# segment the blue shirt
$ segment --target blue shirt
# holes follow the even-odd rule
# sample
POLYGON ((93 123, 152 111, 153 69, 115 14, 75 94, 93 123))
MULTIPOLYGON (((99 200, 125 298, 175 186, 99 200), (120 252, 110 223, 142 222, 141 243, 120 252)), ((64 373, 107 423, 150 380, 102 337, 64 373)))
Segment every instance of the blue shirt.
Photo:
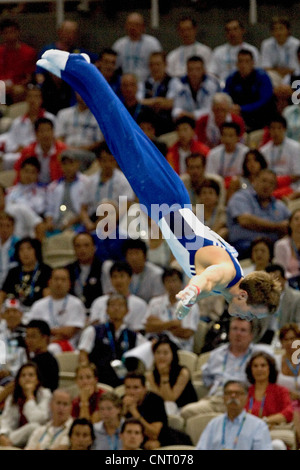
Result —
POLYGON ((201 435, 196 447, 197 450, 220 450, 224 449, 231 450, 272 450, 272 442, 269 430, 267 424, 259 418, 250 414, 243 410, 233 421, 229 420, 227 414, 222 414, 212 419, 207 425, 201 435))
POLYGON ((258 237, 264 236, 269 238, 274 242, 279 238, 277 232, 266 232, 245 228, 238 224, 237 220, 238 216, 246 213, 274 222, 280 222, 289 218, 290 212, 286 205, 283 202, 271 197, 269 205, 265 207, 261 207, 257 194, 251 186, 250 188, 240 190, 235 193, 230 199, 227 206, 227 223, 229 231, 229 242, 234 244, 235 242, 243 240, 248 243, 249 248, 250 247, 251 241, 258 237))

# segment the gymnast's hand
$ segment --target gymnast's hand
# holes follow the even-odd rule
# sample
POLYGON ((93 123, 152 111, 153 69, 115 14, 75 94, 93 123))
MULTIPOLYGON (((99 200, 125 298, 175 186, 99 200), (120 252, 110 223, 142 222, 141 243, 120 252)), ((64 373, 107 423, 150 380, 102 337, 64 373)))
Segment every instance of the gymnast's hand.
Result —
MULTIPOLYGON (((45 52, 42 56, 42 58, 37 61, 37 65, 41 67, 60 78, 61 78, 61 72, 65 70, 67 62, 71 56, 75 56, 74 55, 78 56, 78 54, 71 54, 68 52, 55 49, 50 49, 45 52)), ((81 56, 89 63, 91 58, 86 54, 82 53, 81 56)))
POLYGON ((196 302, 197 298, 200 293, 200 289, 197 286, 193 285, 188 285, 181 291, 176 295, 177 300, 181 300, 183 305, 189 307, 190 307, 196 302))

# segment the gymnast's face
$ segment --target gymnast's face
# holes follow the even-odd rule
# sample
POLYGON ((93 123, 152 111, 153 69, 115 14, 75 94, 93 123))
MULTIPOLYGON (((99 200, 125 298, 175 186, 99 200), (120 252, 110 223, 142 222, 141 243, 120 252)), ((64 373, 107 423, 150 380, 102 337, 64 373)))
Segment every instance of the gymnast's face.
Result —
POLYGON ((268 308, 263 305, 251 305, 247 304, 247 297, 239 294, 239 295, 233 297, 228 307, 228 312, 231 316, 238 317, 250 321, 255 318, 260 319, 267 317, 269 314, 268 308))

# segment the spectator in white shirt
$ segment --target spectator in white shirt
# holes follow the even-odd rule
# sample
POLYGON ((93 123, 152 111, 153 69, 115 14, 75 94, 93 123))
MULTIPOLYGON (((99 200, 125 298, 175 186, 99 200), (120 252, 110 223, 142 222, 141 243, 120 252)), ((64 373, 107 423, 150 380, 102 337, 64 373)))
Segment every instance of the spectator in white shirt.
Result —
POLYGON ((217 174, 224 178, 225 186, 228 187, 230 180, 233 176, 240 176, 242 173, 242 168, 245 156, 249 148, 240 142, 239 143, 240 129, 238 124, 233 122, 224 122, 221 127, 221 144, 210 150, 207 156, 206 168, 206 172, 210 174, 217 174))
MULTIPOLYGON (((77 92, 76 95, 77 103, 73 106, 60 110, 57 115, 56 128, 56 137, 63 141, 69 146, 92 152, 96 150, 101 142, 104 140, 103 135, 94 116, 81 97, 77 92)), ((92 160, 85 163, 87 168, 92 162, 92 160)))
POLYGON ((204 61, 204 64, 207 68, 211 55, 211 48, 204 44, 200 43, 197 39, 198 26, 196 20, 192 17, 188 16, 184 16, 179 19, 177 26, 177 32, 182 45, 170 51, 167 56, 167 70, 169 74, 174 77, 182 77, 186 75, 187 69, 186 70, 187 59, 196 55, 202 57, 204 61))
MULTIPOLYGON (((126 260, 132 268, 133 273, 130 285, 130 293, 140 297, 148 303, 151 298, 158 295, 162 295, 165 291, 161 278, 163 272, 162 268, 152 263, 147 260, 147 244, 141 239, 128 239, 124 241, 123 250, 126 260)), ((109 272, 113 261, 108 260, 103 263, 102 276, 102 284, 104 293, 108 293, 112 291, 112 287, 109 272)))
POLYGON ((47 230, 53 233, 59 233, 69 228, 75 228, 76 224, 79 224, 81 220, 81 208, 88 185, 88 177, 79 171, 81 163, 86 157, 86 154, 92 153, 78 149, 67 149, 61 153, 60 158, 61 165, 64 176, 60 179, 54 181, 47 186, 47 196, 45 214, 45 221, 47 230))
POLYGON ((177 78, 176 88, 172 112, 173 119, 176 119, 184 115, 197 119, 204 113, 209 111, 211 107, 213 97, 216 93, 221 91, 220 81, 214 76, 206 72, 206 70, 203 58, 199 56, 192 56, 187 61, 187 74, 181 78, 177 78))
POLYGON ((157 38, 148 34, 145 34, 145 23, 144 18, 140 13, 132 12, 127 16, 125 25, 126 35, 116 40, 112 45, 112 49, 116 51, 118 55, 117 62, 117 67, 121 67, 123 73, 133 73, 142 81, 146 80, 149 74, 149 57, 152 52, 162 50, 162 46, 157 38))
POLYGON ((64 350, 69 350, 76 349, 81 331, 85 327, 86 319, 85 307, 82 301, 69 293, 71 285, 69 271, 65 268, 54 268, 49 281, 50 295, 43 298, 38 301, 34 302, 28 315, 28 321, 35 319, 41 319, 47 322, 51 329, 51 338, 49 347, 49 351, 55 354, 64 350))
POLYGON ((277 72, 282 77, 293 72, 298 67, 297 52, 300 42, 297 38, 291 35, 291 27, 289 19, 285 17, 273 17, 271 23, 271 37, 268 38, 262 41, 261 47, 262 63, 262 67, 267 70, 271 70, 277 72))
POLYGON ((229 74, 236 70, 237 55, 240 49, 245 49, 250 50, 253 54, 255 66, 258 67, 260 64, 260 55, 258 49, 254 46, 244 41, 245 29, 241 22, 238 20, 234 19, 226 22, 225 27, 225 31, 227 42, 217 47, 213 50, 210 63, 207 70, 218 77, 224 83, 229 74))
POLYGON ((286 136, 287 126, 287 121, 283 116, 279 114, 270 118, 269 129, 271 140, 261 147, 260 151, 265 158, 268 164, 268 167, 275 172, 277 176, 288 176, 292 190, 295 190, 299 184, 298 182, 300 178, 300 143, 286 136))
POLYGON ((118 204, 119 204, 119 196, 126 196, 127 198, 126 204, 119 206, 119 218, 121 219, 127 209, 127 202, 134 201, 135 196, 131 187, 128 181, 121 170, 117 168, 117 163, 107 144, 104 141, 100 146, 97 156, 100 168, 99 171, 89 176, 87 193, 84 198, 81 210, 81 219, 87 231, 92 231, 96 229, 96 213, 98 205, 104 200, 111 200, 118 204))
POLYGON ((46 201, 46 187, 38 182, 39 175, 41 167, 40 163, 37 158, 33 156, 28 158, 21 163, 20 168, 20 181, 8 188, 7 187, 6 203, 19 204, 19 203, 28 205, 36 214, 43 216, 45 211, 46 201))
MULTIPOLYGON (((143 330, 143 320, 146 314, 147 304, 144 300, 137 296, 130 293, 130 284, 132 276, 132 267, 126 262, 120 261, 113 264, 110 269, 110 276, 112 287, 115 292, 123 295, 127 298, 128 306, 128 312, 124 318, 124 323, 130 330, 137 331, 143 330)), ((108 319, 107 314, 107 302, 109 298, 109 294, 106 294, 95 299, 91 306, 90 313, 89 324, 105 323, 108 319)))
POLYGON ((178 320, 176 316, 176 308, 178 301, 175 295, 182 289, 183 283, 183 274, 175 268, 164 269, 162 278, 166 293, 162 295, 150 299, 144 323, 145 330, 148 337, 155 337, 159 334, 166 334, 172 342, 176 344, 178 348, 193 351, 194 335, 197 329, 200 318, 200 312, 198 304, 194 304, 190 311, 190 314, 182 320, 178 320))

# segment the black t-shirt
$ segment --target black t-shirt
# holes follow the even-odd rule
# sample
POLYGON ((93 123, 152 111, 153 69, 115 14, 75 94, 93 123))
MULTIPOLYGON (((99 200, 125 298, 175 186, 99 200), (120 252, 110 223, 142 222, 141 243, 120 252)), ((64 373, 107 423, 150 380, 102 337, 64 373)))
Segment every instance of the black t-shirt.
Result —
POLYGON ((31 360, 37 364, 41 377, 42 384, 45 388, 49 388, 52 392, 58 388, 59 382, 59 368, 58 363, 55 357, 51 353, 47 351, 48 352, 41 353, 34 356, 31 360))
POLYGON ((29 307, 36 301, 43 297, 43 291, 48 285, 52 270, 51 267, 43 263, 40 263, 35 270, 28 272, 22 271, 21 265, 10 269, 3 284, 2 290, 6 293, 7 296, 18 298, 23 305, 29 307))

